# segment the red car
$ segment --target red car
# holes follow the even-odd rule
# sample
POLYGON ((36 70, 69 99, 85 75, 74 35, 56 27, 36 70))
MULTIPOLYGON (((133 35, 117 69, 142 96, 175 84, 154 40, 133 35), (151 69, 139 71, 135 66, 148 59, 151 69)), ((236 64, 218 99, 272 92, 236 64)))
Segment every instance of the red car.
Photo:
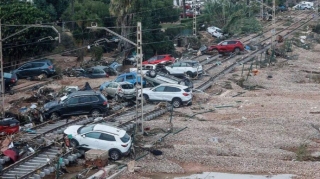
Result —
POLYGON ((0 135, 8 135, 13 134, 19 132, 20 126, 20 125, 19 121, 13 118, 6 118, 2 120, 0 120, 0 135))
MULTIPOLYGON (((190 10, 191 11, 186 11, 185 16, 187 18, 193 18, 194 14, 194 12, 190 10)), ((180 17, 183 18, 183 13, 184 12, 180 13, 180 17)))
POLYGON ((175 62, 175 58, 170 54, 165 54, 163 55, 159 55, 152 57, 146 61, 145 61, 141 64, 162 64, 173 63, 175 62))
POLYGON ((237 40, 225 40, 227 41, 223 41, 216 45, 213 45, 208 47, 208 51, 212 51, 215 50, 219 52, 217 53, 222 53, 235 52, 237 54, 244 50, 244 46, 241 41, 237 40))

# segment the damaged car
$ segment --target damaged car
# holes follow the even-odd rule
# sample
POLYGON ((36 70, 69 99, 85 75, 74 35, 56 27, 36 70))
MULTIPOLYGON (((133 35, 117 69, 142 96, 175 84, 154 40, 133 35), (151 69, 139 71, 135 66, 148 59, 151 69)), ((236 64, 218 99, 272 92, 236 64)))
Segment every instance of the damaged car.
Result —
POLYGON ((108 112, 109 106, 107 99, 100 92, 94 91, 77 91, 68 95, 64 100, 54 101, 45 104, 42 111, 44 114, 45 118, 50 119, 56 119, 62 117, 68 116, 83 115, 87 115, 89 114, 93 116, 98 116, 106 114, 108 112))
POLYGON ((94 124, 85 126, 81 125, 77 125, 71 126, 64 130, 64 134, 67 136, 72 136, 72 139, 70 141, 70 146, 72 147, 83 146, 88 149, 96 149, 105 150, 109 152, 109 157, 113 160, 117 160, 124 156, 129 154, 132 143, 131 137, 127 134, 125 130, 121 129, 111 126, 103 124, 94 124))

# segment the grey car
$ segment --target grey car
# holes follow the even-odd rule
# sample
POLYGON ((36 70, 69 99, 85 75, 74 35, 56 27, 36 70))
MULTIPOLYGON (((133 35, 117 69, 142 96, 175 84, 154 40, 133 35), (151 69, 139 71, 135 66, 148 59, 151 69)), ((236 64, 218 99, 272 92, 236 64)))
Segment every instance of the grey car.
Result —
POLYGON ((121 99, 134 99, 136 96, 136 87, 132 84, 128 82, 111 82, 106 86, 104 90, 107 94, 108 97, 112 97, 113 98, 117 101, 118 101, 121 99))

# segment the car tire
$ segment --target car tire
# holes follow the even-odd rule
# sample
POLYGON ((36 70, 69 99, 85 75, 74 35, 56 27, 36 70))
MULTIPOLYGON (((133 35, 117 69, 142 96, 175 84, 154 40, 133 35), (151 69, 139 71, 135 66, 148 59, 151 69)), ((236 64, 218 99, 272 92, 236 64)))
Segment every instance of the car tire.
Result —
POLYGON ((157 72, 155 70, 151 70, 149 71, 149 75, 151 78, 155 78, 157 76, 157 72))
POLYGON ((191 71, 187 71, 186 74, 189 78, 193 78, 194 76, 192 72, 191 71))
POLYGON ((93 109, 91 112, 91 116, 94 117, 99 117, 101 113, 100 110, 96 109, 93 109))
POLYGON ((219 54, 219 51, 216 49, 212 49, 212 53, 216 53, 219 54))
POLYGON ((115 150, 110 150, 109 153, 109 157, 113 160, 115 161, 120 159, 121 157, 121 155, 119 151, 115 150))
POLYGON ((9 94, 12 95, 14 95, 15 91, 14 93, 14 90, 9 90, 9 94))
POLYGON ((51 121, 52 120, 55 120, 60 118, 60 116, 57 112, 53 112, 50 116, 51 121))
POLYGON ((46 73, 42 73, 41 75, 43 79, 47 79, 48 75, 46 73))
POLYGON ((240 49, 239 48, 235 48, 234 51, 235 54, 239 54, 240 53, 240 49))
POLYGON ((147 102, 145 103, 149 102, 149 96, 147 94, 143 94, 143 101, 147 102))
POLYGON ((182 104, 181 99, 177 98, 175 98, 172 100, 172 104, 174 108, 179 108, 181 105, 182 104))
POLYGON ((70 142, 70 147, 76 148, 75 147, 79 146, 79 144, 77 140, 73 139, 71 139, 70 142))

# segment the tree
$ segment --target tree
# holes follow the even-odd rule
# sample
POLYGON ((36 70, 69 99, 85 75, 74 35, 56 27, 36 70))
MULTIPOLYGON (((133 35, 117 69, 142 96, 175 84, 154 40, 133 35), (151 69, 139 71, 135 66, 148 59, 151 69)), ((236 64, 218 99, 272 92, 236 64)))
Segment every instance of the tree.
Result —
MULTIPOLYGON (((3 56, 6 61, 16 62, 22 58, 31 57, 42 54, 49 51, 53 50, 54 46, 53 47, 54 42, 49 38, 39 42, 40 39, 51 36, 53 39, 57 36, 56 32, 49 28, 32 28, 32 27, 8 39, 3 42, 3 56)), ((26 28, 25 24, 34 24, 38 22, 44 22, 45 19, 49 19, 48 15, 30 4, 17 1, 10 1, 10 3, 2 2, 0 4, 1 7, 0 18, 2 17, 2 23, 4 24, 2 27, 2 38, 5 38, 25 28, 26 28)))
POLYGON ((39 9, 40 9, 50 15, 52 21, 56 21, 56 20, 60 19, 60 18, 64 11, 68 8, 69 4, 69 0, 34 0, 34 5, 39 9))

